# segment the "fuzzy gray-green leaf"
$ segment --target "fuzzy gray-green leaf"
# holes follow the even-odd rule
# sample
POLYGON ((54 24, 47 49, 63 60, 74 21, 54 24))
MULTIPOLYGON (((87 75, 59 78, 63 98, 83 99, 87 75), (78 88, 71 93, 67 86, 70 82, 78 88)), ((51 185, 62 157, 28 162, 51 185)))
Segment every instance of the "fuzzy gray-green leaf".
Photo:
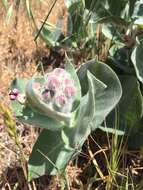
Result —
POLYGON ((143 84, 143 44, 140 44, 136 46, 132 53, 131 58, 132 61, 136 72, 137 77, 143 84))
POLYGON ((52 175, 56 175, 62 173, 69 161, 75 152, 75 150, 67 147, 64 143, 61 136, 61 132, 52 132, 48 130, 43 130, 35 144, 31 155, 29 161, 28 170, 29 168, 29 180, 33 178, 35 178, 45 174, 52 175))
POLYGON ((94 94, 95 98, 95 110, 94 120, 92 123, 92 130, 96 129, 104 121, 106 117, 113 109, 116 106, 120 99, 122 94, 122 90, 120 82, 117 76, 113 70, 110 67, 103 63, 92 60, 92 61, 89 62, 81 67, 78 73, 78 74, 83 92, 82 90, 82 93, 85 94, 87 93, 89 87, 87 77, 87 70, 89 70, 96 78, 107 86, 108 87, 102 90, 95 90, 94 94))

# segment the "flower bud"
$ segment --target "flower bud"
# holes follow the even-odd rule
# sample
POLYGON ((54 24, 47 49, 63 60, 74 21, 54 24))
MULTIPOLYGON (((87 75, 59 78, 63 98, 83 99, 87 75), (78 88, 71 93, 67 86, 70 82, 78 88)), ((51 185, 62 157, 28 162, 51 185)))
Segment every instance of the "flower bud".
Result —
POLYGON ((69 98, 74 97, 74 96, 76 92, 76 90, 74 86, 66 86, 64 90, 64 94, 67 95, 65 96, 69 98))
POLYGON ((64 106, 66 104, 67 100, 65 96, 65 95, 62 94, 55 97, 55 105, 60 108, 64 106))
POLYGON ((38 93, 37 94, 43 102, 47 104, 47 107, 49 107, 53 109, 55 109, 55 111, 63 112, 66 113, 71 111, 72 109, 73 103, 75 99, 76 87, 74 86, 74 82, 71 78, 70 74, 65 70, 60 68, 56 68, 56 69, 46 75, 44 83, 40 87, 40 89, 38 89, 38 93))
POLYGON ((53 72, 56 76, 63 77, 67 75, 69 74, 63 69, 61 68, 57 68, 56 69, 55 68, 53 72))
POLYGON ((19 94, 19 90, 15 88, 12 90, 12 94, 16 96, 19 94))
POLYGON ((9 95, 13 95, 17 96, 19 94, 19 90, 15 88, 11 90, 9 94, 9 95))
POLYGON ((12 101, 16 100, 17 96, 16 95, 10 94, 10 100, 12 101))
POLYGON ((12 101, 16 100, 16 99, 19 94, 19 90, 15 88, 11 90, 9 94, 10 98, 11 101, 12 99, 12 101))
POLYGON ((51 75, 53 74, 49 75, 47 81, 45 85, 47 89, 53 89, 51 90, 58 88, 60 84, 60 82, 57 77, 56 75, 51 75))
POLYGON ((66 86, 70 85, 74 85, 73 81, 71 79, 67 78, 65 79, 64 80, 64 85, 66 86))

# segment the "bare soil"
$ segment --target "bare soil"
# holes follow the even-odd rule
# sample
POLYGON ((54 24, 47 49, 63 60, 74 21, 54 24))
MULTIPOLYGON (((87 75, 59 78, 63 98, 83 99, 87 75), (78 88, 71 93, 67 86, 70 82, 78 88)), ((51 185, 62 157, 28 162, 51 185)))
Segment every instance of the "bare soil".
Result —
MULTIPOLYGON (((27 78, 31 76, 36 72, 37 72, 38 62, 39 61, 48 57, 49 52, 45 45, 43 41, 39 40, 35 43, 34 39, 35 33, 32 27, 32 25, 29 19, 26 11, 23 5, 21 4, 18 11, 14 10, 12 16, 7 23, 6 17, 7 13, 1 1, 0 4, 0 101, 6 105, 9 105, 9 89, 11 81, 16 77, 25 77, 27 78)), ((16 176, 18 171, 21 171, 21 167, 19 161, 19 155, 16 149, 16 147, 12 139, 10 138, 4 125, 2 117, 0 115, 0 179, 0 189, 10 189, 11 184, 14 184, 18 181, 16 176)), ((28 158, 38 133, 38 128, 37 130, 30 126, 17 123, 17 128, 19 135, 21 143, 23 146, 23 151, 27 158, 28 158)), ((36 2, 32 1, 32 7, 35 20, 38 26, 40 27, 46 16, 53 2, 52 0, 47 0, 45 1, 34 3, 36 2)), ((61 15, 64 17, 66 13, 64 4, 63 0, 59 0, 56 4, 49 17, 48 22, 55 24, 58 16, 61 15)), ((47 67, 51 67, 48 64, 47 67)))

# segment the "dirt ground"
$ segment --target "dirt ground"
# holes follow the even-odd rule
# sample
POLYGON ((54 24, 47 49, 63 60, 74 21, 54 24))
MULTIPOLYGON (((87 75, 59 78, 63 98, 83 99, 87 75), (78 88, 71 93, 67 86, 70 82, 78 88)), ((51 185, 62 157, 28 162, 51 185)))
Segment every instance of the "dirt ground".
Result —
MULTIPOLYGON (((18 12, 14 11, 12 16, 8 23, 6 20, 6 12, 3 6, 1 0, 0 5, 0 101, 5 103, 9 106, 9 97, 8 97, 10 82, 16 77, 30 77, 36 72, 38 60, 41 60, 41 56, 42 57, 49 53, 45 46, 44 42, 39 39, 37 45, 34 41, 34 32, 30 21, 24 8, 21 4, 18 12)), ((2 184, 5 179, 5 184, 8 183, 6 177, 9 173, 9 169, 14 167, 15 168, 20 166, 17 155, 15 145, 12 140, 8 135, 3 122, 2 118, 0 118, 0 180, 0 189, 8 189, 2 184)), ((32 146, 37 136, 37 131, 30 126, 24 126, 21 124, 17 123, 17 127, 19 134, 21 143, 23 144, 23 149, 26 156, 30 154, 32 146)), ((53 1, 51 0, 48 0, 35 3, 32 0, 32 5, 34 17, 38 26, 40 27, 48 12, 50 8, 53 1)), ((58 0, 53 10, 49 17, 48 22, 55 23, 58 15, 65 16, 66 13, 64 5, 63 0, 58 0)))
MULTIPOLYGON (((3 7, 4 6, 0 5, 0 81, 1 79, 0 88, 0 93, 2 93, 1 97, 2 96, 6 89, 5 89, 11 80, 11 77, 19 76, 20 75, 29 76, 35 72, 35 59, 37 59, 37 52, 42 55, 42 53, 45 53, 44 45, 45 44, 40 41, 40 42, 37 47, 35 41, 34 43, 34 38, 35 34, 33 30, 30 22, 25 10, 24 11, 24 6, 20 5, 20 8, 18 12, 15 11, 12 16, 8 23, 6 21, 6 12, 3 7), (17 20, 16 22, 16 18, 17 16, 17 20)), ((48 12, 50 8, 53 1, 51 0, 46 0, 48 1, 43 1, 40 3, 33 3, 32 5, 34 17, 38 26, 40 27, 48 12)), ((55 23, 58 15, 60 15, 64 16, 66 13, 64 5, 63 0, 58 0, 53 10, 49 17, 48 22, 55 23)))

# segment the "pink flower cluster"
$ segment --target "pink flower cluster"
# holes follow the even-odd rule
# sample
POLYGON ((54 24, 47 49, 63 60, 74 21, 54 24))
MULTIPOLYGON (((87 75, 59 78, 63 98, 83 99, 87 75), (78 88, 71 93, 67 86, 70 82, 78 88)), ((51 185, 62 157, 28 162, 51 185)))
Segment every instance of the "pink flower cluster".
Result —
MULTIPOLYGON (((56 68, 56 69, 44 76, 45 80, 44 84, 39 83, 41 82, 36 82, 36 81, 32 84, 32 88, 34 89, 36 95, 50 107, 57 111, 63 112, 66 113, 71 111, 72 109, 73 102, 75 101, 76 92, 77 90, 75 86, 74 82, 71 78, 71 75, 65 70, 60 68, 56 68)), ((26 95, 21 93, 20 92, 18 89, 15 88, 11 90, 9 94, 10 98, 10 100, 15 101, 16 99, 19 103, 24 104, 25 104, 26 100, 26 95)))
POLYGON ((17 89, 15 88, 11 90, 9 94, 10 100, 13 101, 17 100, 19 103, 24 104, 26 102, 26 98, 25 94, 19 93, 21 92, 17 89))
POLYGON ((10 98, 10 100, 16 100, 19 94, 19 90, 15 88, 11 90, 9 94, 10 98))
POLYGON ((76 91, 76 87, 74 86, 74 82, 71 78, 70 74, 66 71, 65 70, 60 68, 56 68, 53 72, 49 73, 46 77, 46 82, 45 80, 44 88, 42 92, 42 97, 44 102, 45 101, 47 103, 53 103, 51 104, 55 107, 53 108, 57 108, 61 111, 63 110, 64 112, 68 110, 69 112, 71 109, 71 107, 73 102, 75 98, 76 91), (63 108, 67 107, 66 108, 66 109, 63 108))

